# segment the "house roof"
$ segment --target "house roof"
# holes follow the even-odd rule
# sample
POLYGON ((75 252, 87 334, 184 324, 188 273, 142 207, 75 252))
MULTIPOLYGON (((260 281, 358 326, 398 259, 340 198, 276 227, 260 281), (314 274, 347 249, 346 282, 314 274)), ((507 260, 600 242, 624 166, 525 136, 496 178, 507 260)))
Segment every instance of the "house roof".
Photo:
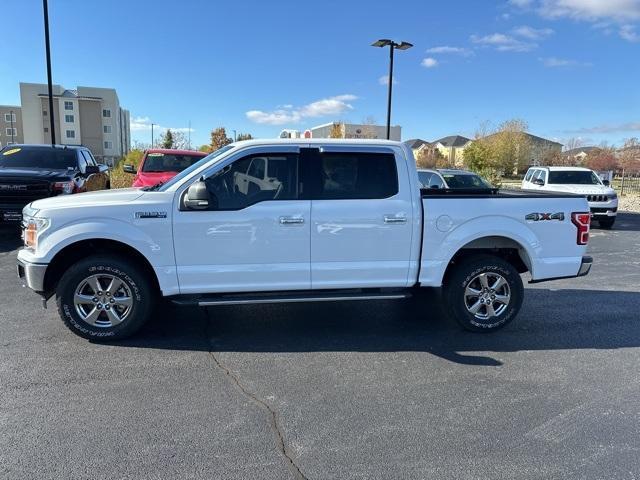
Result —
POLYGON ((471 139, 458 135, 454 135, 452 136, 448 136, 434 141, 433 143, 439 143, 446 147, 462 147, 472 140, 471 139))
POLYGON ((587 146, 583 147, 579 147, 564 151, 563 154, 569 156, 574 156, 583 152, 588 153, 592 151, 597 149, 599 147, 593 146, 587 146))
POLYGON ((410 148, 412 149, 416 149, 424 145, 430 145, 430 143, 424 140, 420 139, 412 139, 402 142, 405 144, 410 148))

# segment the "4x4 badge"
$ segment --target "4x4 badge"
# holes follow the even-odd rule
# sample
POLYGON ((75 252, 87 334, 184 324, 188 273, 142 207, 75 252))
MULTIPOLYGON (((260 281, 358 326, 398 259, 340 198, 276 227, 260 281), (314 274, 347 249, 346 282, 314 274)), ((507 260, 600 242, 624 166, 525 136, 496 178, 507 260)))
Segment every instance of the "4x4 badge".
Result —
POLYGON ((525 220, 530 221, 556 220, 563 221, 564 219, 564 212, 558 212, 556 213, 530 213, 525 216, 525 220))

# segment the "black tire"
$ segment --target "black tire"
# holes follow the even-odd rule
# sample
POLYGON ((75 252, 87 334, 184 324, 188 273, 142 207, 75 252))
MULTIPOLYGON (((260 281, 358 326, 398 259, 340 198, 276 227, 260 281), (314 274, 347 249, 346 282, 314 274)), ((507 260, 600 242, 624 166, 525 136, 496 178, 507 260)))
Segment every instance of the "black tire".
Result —
POLYGON ((607 229, 607 230, 612 228, 615 222, 616 217, 609 217, 606 219, 602 219, 598 220, 599 227, 603 229, 607 229))
POLYGON ((522 280, 517 270, 510 264, 501 258, 491 255, 480 254, 469 257, 462 258, 449 274, 443 290, 445 303, 444 307, 463 329, 475 332, 493 332, 503 327, 509 323, 517 316, 522 304, 524 290, 522 280), (491 288, 497 284, 498 277, 507 281, 493 292, 491 288), (486 281, 487 287, 482 286, 483 277, 486 281), (475 315, 469 309, 477 308, 475 315), (465 294, 467 287, 470 287, 469 294, 465 294), (472 292, 479 291, 482 295, 476 295, 472 292), (506 299, 506 303, 501 299, 506 299))
POLYGON ((151 314, 155 293, 143 270, 136 263, 115 255, 96 255, 82 259, 70 267, 61 278, 56 289, 56 302, 59 314, 66 326, 74 333, 84 338, 97 341, 109 341, 122 339, 132 335, 142 327, 151 314), (74 300, 77 291, 84 301, 78 307, 74 300), (104 291, 96 293, 92 285, 101 286, 104 291), (117 284, 113 279, 119 280, 122 284, 116 288, 117 284), (84 320, 80 313, 85 314, 88 320, 84 320), (110 285, 114 285, 113 292, 109 291, 110 285), (121 322, 117 324, 115 318, 121 318, 121 322), (97 277, 98 284, 93 283, 97 277))

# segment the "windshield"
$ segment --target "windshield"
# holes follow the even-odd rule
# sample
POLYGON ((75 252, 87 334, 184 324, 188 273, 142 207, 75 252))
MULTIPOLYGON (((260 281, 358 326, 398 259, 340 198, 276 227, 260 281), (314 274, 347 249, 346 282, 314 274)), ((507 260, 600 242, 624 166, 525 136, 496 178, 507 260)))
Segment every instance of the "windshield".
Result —
POLYGON ((448 174, 444 173, 446 174, 442 174, 449 188, 453 189, 462 188, 493 188, 491 184, 479 176, 474 174, 448 174))
POLYGON ((197 170, 202 166, 214 159, 220 156, 236 146, 232 144, 221 148, 201 159, 183 170, 177 175, 167 182, 162 185, 157 191, 165 191, 177 183, 179 183, 184 178, 188 177, 193 172, 197 170))
POLYGON ((204 157, 203 155, 191 154, 193 155, 184 154, 148 153, 141 169, 142 172, 180 172, 192 165, 204 157))
POLYGON ((564 171, 550 171, 548 183, 551 184, 562 184, 585 185, 601 185, 601 182, 595 173, 591 171, 569 170, 564 171))
POLYGON ((78 164, 75 150, 36 148, 9 148, 4 149, 0 154, 0 167, 9 168, 35 168, 51 170, 58 169, 65 170, 69 168, 77 168, 78 164))

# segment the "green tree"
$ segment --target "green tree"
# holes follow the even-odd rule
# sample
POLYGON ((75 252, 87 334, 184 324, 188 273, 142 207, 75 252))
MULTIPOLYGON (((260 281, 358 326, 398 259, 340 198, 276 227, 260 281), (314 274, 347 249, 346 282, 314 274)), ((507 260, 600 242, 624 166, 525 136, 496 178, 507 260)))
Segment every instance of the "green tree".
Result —
POLYGON ((172 133, 170 129, 167 129, 165 133, 161 136, 161 140, 160 145, 161 143, 162 148, 169 149, 175 148, 174 147, 174 138, 172 133))
POLYGON ((438 148, 432 145, 428 145, 419 149, 415 156, 416 164, 417 168, 447 168, 451 166, 446 158, 442 154, 438 148))
POLYGON ((236 138, 236 141, 241 141, 254 139, 250 133, 239 133, 236 138))
POLYGON ((232 143, 232 139, 227 136, 225 127, 218 127, 211 131, 211 140, 210 145, 211 151, 215 151, 231 143, 232 143))
POLYGON ((198 149, 198 151, 206 153, 211 153, 211 145, 205 144, 206 145, 201 145, 198 149))

